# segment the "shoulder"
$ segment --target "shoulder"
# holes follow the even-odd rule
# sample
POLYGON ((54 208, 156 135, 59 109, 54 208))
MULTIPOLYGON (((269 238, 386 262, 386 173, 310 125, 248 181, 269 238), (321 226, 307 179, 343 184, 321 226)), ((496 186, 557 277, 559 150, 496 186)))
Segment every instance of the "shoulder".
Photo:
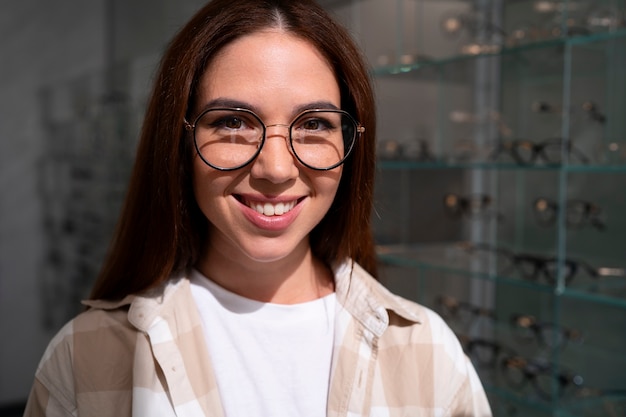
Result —
MULTIPOLYGON (((94 387, 74 386, 78 384, 98 384, 103 381, 98 378, 114 374, 118 377, 133 370, 134 353, 140 339, 145 339, 145 333, 132 320, 132 310, 138 311, 137 316, 143 317, 146 308, 152 313, 160 311, 158 306, 165 308, 169 303, 163 301, 171 298, 172 289, 178 288, 178 282, 143 295, 129 296, 120 301, 90 300, 84 302, 89 308, 72 319, 59 330, 49 343, 39 363, 36 377, 53 395, 55 390, 90 389, 94 387)), ((150 316, 145 320, 151 320, 150 316)))
POLYGON ((116 369, 125 359, 132 360, 133 355, 128 353, 135 351, 138 338, 145 337, 146 331, 160 315, 168 316, 177 313, 181 317, 189 308, 188 302, 191 298, 188 279, 175 279, 158 288, 144 294, 130 296, 120 301, 91 300, 83 303, 90 307, 68 322, 51 340, 39 364, 40 373, 53 363, 57 366, 70 362, 73 369, 91 369, 95 367, 116 364, 116 369))
POLYGON ((444 410, 447 415, 491 416, 489 406, 484 390, 472 364, 467 357, 458 338, 444 320, 436 312, 425 306, 394 294, 364 271, 355 270, 356 275, 367 283, 368 294, 384 306, 387 312, 388 324, 378 341, 377 356, 377 373, 380 383, 387 388, 385 392, 399 404, 410 404, 420 397, 426 398, 430 395, 434 396, 429 400, 432 407, 444 410))
MULTIPOLYGON (((457 336, 439 314, 424 305, 397 295, 390 293, 393 301, 389 306, 388 311, 389 325, 381 341, 383 343, 388 342, 392 344, 405 344, 405 349, 417 345, 423 354, 426 347, 432 352, 433 358, 461 363, 465 362, 465 354, 457 336), (417 319, 412 320, 413 316, 417 319)), ((385 289, 381 291, 389 291, 385 289)))
POLYGON ((71 370, 89 367, 109 358, 118 362, 123 359, 118 354, 122 351, 127 353, 134 343, 137 332, 130 324, 127 319, 127 306, 112 310, 91 309, 79 314, 59 330, 49 343, 39 364, 38 373, 45 379, 45 375, 57 376, 61 377, 71 370))
POLYGON ((55 335, 49 343, 41 360, 42 364, 48 362, 57 351, 64 351, 69 355, 68 358, 73 356, 75 352, 75 346, 90 338, 106 336, 111 333, 122 334, 131 328, 128 322, 127 317, 128 306, 110 310, 94 309, 93 308, 79 314, 64 325, 55 335))
POLYGON ((335 269, 337 293, 338 298, 346 308, 352 310, 353 314, 357 320, 363 317, 367 317, 368 312, 377 317, 383 316, 386 323, 385 331, 381 335, 381 342, 427 345, 447 352, 449 356, 459 360, 464 359, 464 352, 456 336, 442 318, 435 312, 427 307, 393 293, 385 287, 357 264, 347 261, 335 269))
POLYGON ((362 298, 366 297, 371 305, 384 307, 388 312, 391 325, 398 324, 404 320, 410 323, 426 325, 431 329, 438 333, 449 334, 449 329, 446 323, 437 313, 426 307, 416 302, 398 295, 392 292, 356 263, 350 264, 346 262, 336 269, 336 275, 339 282, 343 279, 340 276, 350 274, 350 285, 357 288, 352 292, 357 292, 362 298))
POLYGON ((48 407, 55 407, 68 413, 74 413, 77 408, 76 398, 79 392, 94 392, 101 381, 100 375, 112 375, 111 369, 131 369, 128 352, 133 349, 136 332, 130 327, 125 319, 125 311, 118 309, 114 310, 89 310, 78 315, 63 326, 50 341, 37 367, 35 386, 40 388, 30 396, 37 394, 42 398, 33 398, 28 401, 38 401, 48 397, 48 407))

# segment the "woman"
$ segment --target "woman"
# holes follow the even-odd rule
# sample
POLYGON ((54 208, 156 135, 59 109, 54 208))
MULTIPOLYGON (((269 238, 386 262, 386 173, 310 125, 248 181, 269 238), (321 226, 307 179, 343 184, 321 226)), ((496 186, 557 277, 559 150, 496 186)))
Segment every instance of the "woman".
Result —
POLYGON ((373 189, 375 115, 373 97, 365 65, 348 34, 312 1, 215 0, 199 11, 174 39, 163 59, 147 111, 129 191, 112 247, 84 312, 65 326, 50 344, 40 364, 25 415, 133 416, 390 416, 411 415, 490 416, 486 396, 473 369, 451 331, 429 310, 390 294, 374 280, 376 265, 369 223, 373 189))

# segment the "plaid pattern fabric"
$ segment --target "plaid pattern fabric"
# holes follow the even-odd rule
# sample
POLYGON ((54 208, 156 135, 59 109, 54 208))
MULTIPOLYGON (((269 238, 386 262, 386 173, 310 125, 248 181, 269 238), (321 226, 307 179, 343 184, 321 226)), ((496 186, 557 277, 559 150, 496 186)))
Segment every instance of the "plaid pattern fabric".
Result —
MULTIPOLYGON (((85 302, 92 308, 73 319, 52 340, 40 362, 25 413, 26 417, 51 416, 108 417, 223 416, 218 390, 205 344, 202 325, 186 278, 169 281, 164 287, 140 296, 130 296, 120 302, 94 301, 85 302)), ((391 294, 357 265, 347 262, 335 270, 338 306, 335 329, 335 338, 327 416, 338 417, 374 416, 381 417, 420 416, 489 417, 491 413, 484 391, 478 378, 455 336, 440 318, 430 310, 391 294)))

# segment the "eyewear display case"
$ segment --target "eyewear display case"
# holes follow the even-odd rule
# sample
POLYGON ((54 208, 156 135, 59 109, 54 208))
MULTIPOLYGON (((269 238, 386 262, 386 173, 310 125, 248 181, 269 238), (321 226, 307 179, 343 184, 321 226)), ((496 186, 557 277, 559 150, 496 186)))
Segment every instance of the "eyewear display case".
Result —
POLYGON ((352 30, 370 61, 377 90, 379 120, 376 210, 373 214, 383 281, 390 289, 439 312, 455 331, 482 378, 496 416, 626 416, 626 155, 626 4, 625 0, 579 1, 482 0, 470 1, 412 0, 365 0, 336 2, 331 7, 352 30))

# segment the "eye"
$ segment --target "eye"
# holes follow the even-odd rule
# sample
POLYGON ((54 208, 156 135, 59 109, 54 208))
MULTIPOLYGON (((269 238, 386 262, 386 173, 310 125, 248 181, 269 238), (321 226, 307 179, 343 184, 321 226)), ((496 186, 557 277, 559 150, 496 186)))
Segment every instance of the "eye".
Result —
POLYGON ((327 130, 332 130, 334 126, 332 122, 328 118, 322 117, 312 117, 304 119, 298 124, 298 128, 306 131, 313 132, 317 132, 327 130))
POLYGON ((317 130, 320 126, 320 121, 318 120, 308 120, 303 123, 302 127, 307 130, 317 130))
POLYGON ((242 119, 235 116, 228 116, 230 117, 225 117, 222 119, 220 124, 227 128, 232 129, 239 129, 243 127, 244 122, 242 119))
POLYGON ((208 128, 214 129, 216 131, 230 132, 247 130, 259 128, 259 122, 255 121, 254 117, 243 112, 237 111, 225 111, 217 109, 209 111, 202 117, 202 123, 208 128))

